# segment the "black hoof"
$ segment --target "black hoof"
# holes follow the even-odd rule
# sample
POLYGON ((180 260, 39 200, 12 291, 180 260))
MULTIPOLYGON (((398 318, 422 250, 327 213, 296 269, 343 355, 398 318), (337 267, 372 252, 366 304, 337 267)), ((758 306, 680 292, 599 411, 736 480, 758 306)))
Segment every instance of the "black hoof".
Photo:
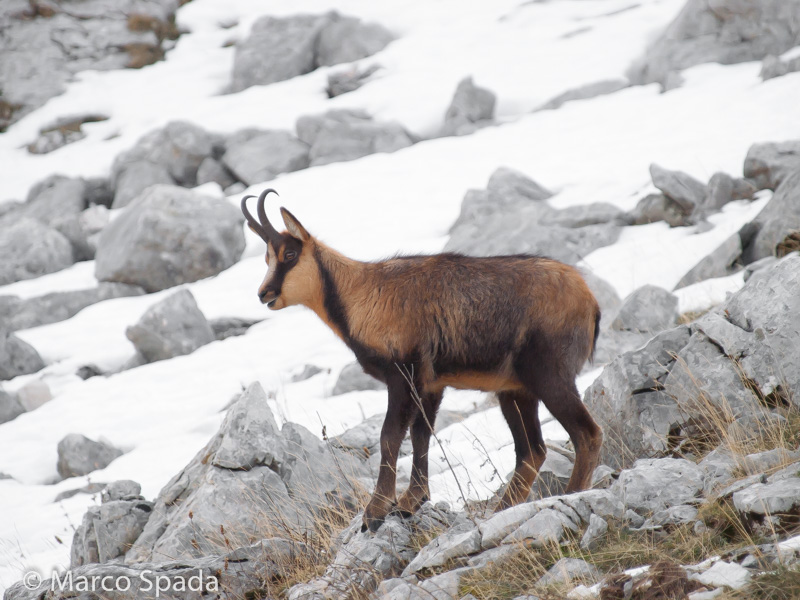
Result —
POLYGON ((367 531, 367 527, 366 523, 362 523, 361 529, 361 533, 363 533, 367 531))

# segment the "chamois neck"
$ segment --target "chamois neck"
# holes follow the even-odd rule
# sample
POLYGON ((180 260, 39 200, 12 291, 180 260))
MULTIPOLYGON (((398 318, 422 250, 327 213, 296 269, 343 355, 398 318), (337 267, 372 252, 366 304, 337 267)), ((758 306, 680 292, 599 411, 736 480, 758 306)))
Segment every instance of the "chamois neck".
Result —
POLYGON ((369 277, 371 264, 352 259, 325 245, 317 242, 314 252, 320 275, 319 281, 320 292, 309 306, 335 333, 344 339, 349 335, 348 317, 345 307, 345 298, 351 298, 369 284, 369 277))

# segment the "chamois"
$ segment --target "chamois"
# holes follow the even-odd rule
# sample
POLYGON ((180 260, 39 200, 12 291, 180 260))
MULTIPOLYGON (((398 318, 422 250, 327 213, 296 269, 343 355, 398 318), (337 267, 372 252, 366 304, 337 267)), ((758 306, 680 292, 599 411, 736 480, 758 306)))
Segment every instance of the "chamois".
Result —
POLYGON ((388 385, 388 408, 380 436, 381 460, 376 488, 364 512, 364 529, 376 530, 392 510, 406 516, 415 512, 429 496, 427 455, 434 421, 446 386, 495 392, 515 443, 516 467, 497 509, 506 508, 525 500, 546 455, 538 413, 539 399, 565 428, 574 444, 576 459, 566 492, 587 489, 597 462, 603 434, 583 404, 574 382, 577 374, 593 352, 599 331, 600 311, 596 299, 576 269, 552 259, 529 255, 474 257, 451 253, 423 256, 405 256, 377 262, 361 262, 346 257, 314 238, 286 208, 280 209, 287 230, 279 234, 266 217, 264 199, 273 189, 266 189, 257 199, 258 221, 248 212, 246 195, 240 203, 250 229, 266 241, 268 270, 257 295, 272 311, 299 304, 312 309, 353 351, 364 371, 388 385), (413 451, 412 470, 409 488, 396 500, 396 464, 399 448, 410 425, 413 451))

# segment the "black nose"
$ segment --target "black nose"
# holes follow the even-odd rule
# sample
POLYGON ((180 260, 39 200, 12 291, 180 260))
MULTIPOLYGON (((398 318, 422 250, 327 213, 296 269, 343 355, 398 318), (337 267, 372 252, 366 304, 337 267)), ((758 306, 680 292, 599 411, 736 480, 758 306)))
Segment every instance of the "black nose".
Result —
POLYGON ((263 302, 264 297, 267 295, 268 291, 266 290, 262 290, 258 292, 258 296, 263 302))

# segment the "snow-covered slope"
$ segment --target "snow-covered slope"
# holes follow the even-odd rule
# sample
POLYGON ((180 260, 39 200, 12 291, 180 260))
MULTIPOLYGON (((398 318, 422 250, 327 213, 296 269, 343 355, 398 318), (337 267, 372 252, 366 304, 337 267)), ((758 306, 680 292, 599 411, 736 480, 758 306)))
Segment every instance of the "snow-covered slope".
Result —
MULTIPOLYGON (((292 129, 297 117, 339 107, 361 107, 380 119, 395 119, 420 136, 437 130, 458 81, 468 75, 497 94, 500 124, 465 137, 428 140, 392 154, 381 154, 283 175, 269 184, 306 227, 332 246, 356 258, 374 259, 400 252, 434 252, 442 249, 467 189, 485 186, 490 173, 503 164, 522 171, 558 193, 550 202, 558 208, 603 201, 629 210, 651 187, 647 168, 652 161, 706 181, 716 170, 738 175, 747 149, 753 142, 800 137, 800 74, 760 82, 758 64, 704 65, 686 71, 684 86, 663 94, 656 85, 631 88, 604 97, 570 103, 558 110, 530 112, 550 98, 579 85, 623 76, 626 68, 684 4, 681 0, 611 0, 528 3, 506 1, 466 5, 455 1, 302 1, 283 3, 254 0, 194 0, 178 11, 179 25, 188 30, 164 61, 138 71, 83 72, 68 90, 0 135, 0 200, 23 199, 31 185, 48 174, 107 175, 114 157, 150 130, 177 118, 192 121, 211 131, 228 132, 251 126, 292 129), (330 101, 323 91, 329 67, 288 81, 225 95, 235 51, 225 43, 245 36, 254 20, 263 14, 318 13, 332 8, 384 24, 400 38, 363 64, 383 65, 374 82, 330 101), (42 127, 63 116, 90 112, 108 115, 108 121, 83 125, 88 138, 46 155, 29 155, 24 149, 42 127)), ((265 270, 262 242, 251 234, 241 262, 214 278, 187 285, 207 317, 233 316, 265 319, 242 336, 212 343, 190 355, 83 382, 73 374, 78 367, 93 363, 105 370, 120 368, 134 353, 124 331, 150 306, 173 291, 107 301, 90 307, 67 321, 19 332, 49 364, 43 372, 6 382, 5 389, 14 391, 33 379, 44 379, 56 397, 51 402, 0 427, 0 471, 14 477, 0 483, 0 590, 17 580, 28 566, 47 571, 68 565, 71 533, 94 498, 81 494, 55 504, 55 495, 90 481, 132 479, 142 484, 144 496, 153 497, 217 430, 231 396, 256 379, 275 395, 271 405, 279 420, 299 422, 315 432, 334 435, 385 409, 384 392, 366 391, 331 397, 329 392, 341 367, 353 359, 346 347, 309 311, 293 308, 273 314, 259 304, 255 292, 265 270), (56 484, 56 443, 71 431, 107 439, 128 452, 104 470, 56 484), (324 372, 296 384, 289 379, 307 363, 325 367, 324 372)), ((589 254, 584 263, 612 284, 622 297, 647 282, 670 289, 690 268, 756 214, 768 199, 733 203, 711 221, 717 226, 704 233, 659 223, 626 230, 618 243, 589 254)), ((477 414, 438 436, 473 498, 490 496, 513 465, 512 442, 497 408, 477 414)), ((54 291, 93 287, 93 263, 81 263, 63 272, 2 287, 0 293, 31 297, 54 291)), ((438 447, 432 453, 433 499, 462 500, 438 447)), ((727 286, 714 283, 684 292, 681 301, 691 309, 720 300, 727 286)), ((462 408, 482 399, 477 393, 447 393, 444 408, 462 408)), ((563 439, 565 433, 555 424, 545 427, 546 438, 563 439)))

